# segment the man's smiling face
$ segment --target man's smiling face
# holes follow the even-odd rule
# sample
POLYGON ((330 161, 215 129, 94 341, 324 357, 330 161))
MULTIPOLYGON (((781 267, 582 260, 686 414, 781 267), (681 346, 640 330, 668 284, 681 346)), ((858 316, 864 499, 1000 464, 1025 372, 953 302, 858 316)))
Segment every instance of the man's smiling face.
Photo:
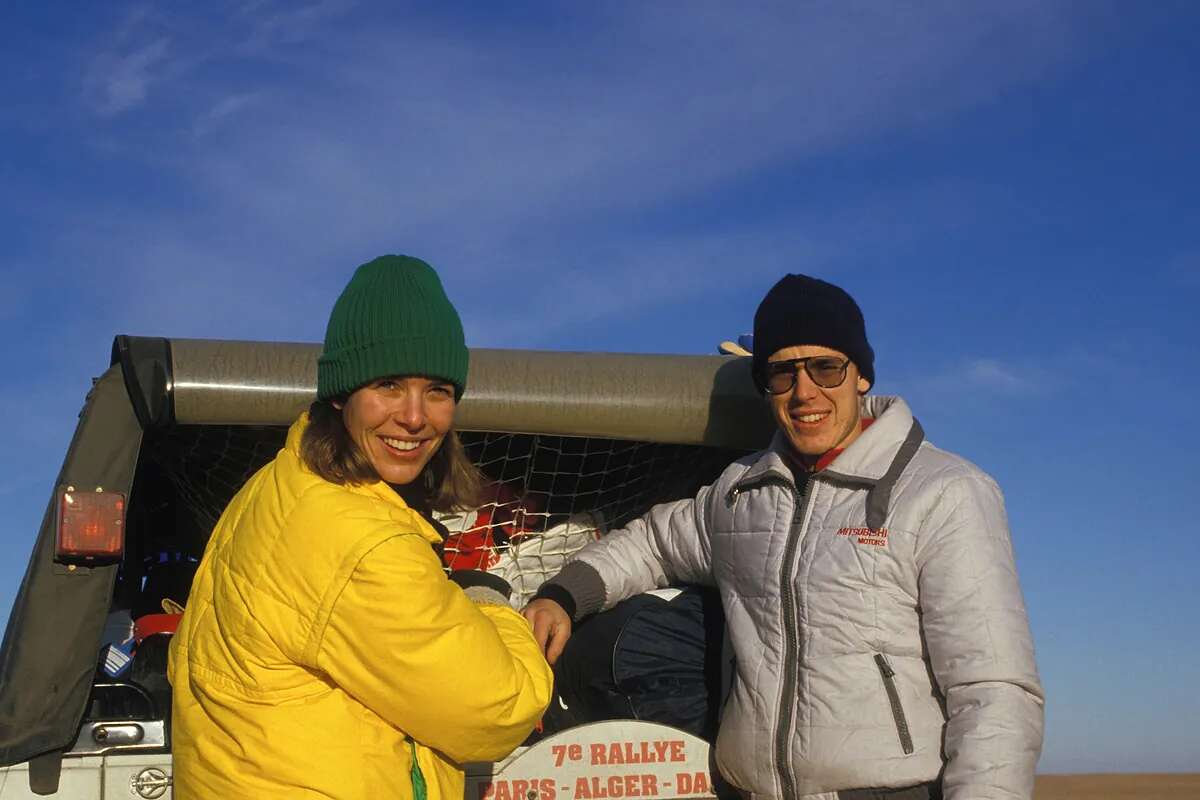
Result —
MULTIPOLYGON (((829 450, 847 447, 861 432, 859 396, 870 388, 868 381, 860 376, 857 366, 852 362, 847 365, 845 379, 836 387, 824 388, 815 384, 803 367, 797 365, 798 373, 792 390, 779 394, 768 394, 767 398, 775 423, 788 439, 792 448, 805 463, 813 463, 829 450)), ((767 368, 774 362, 825 356, 846 359, 845 354, 827 347, 811 345, 797 345, 781 349, 769 356, 767 368)))

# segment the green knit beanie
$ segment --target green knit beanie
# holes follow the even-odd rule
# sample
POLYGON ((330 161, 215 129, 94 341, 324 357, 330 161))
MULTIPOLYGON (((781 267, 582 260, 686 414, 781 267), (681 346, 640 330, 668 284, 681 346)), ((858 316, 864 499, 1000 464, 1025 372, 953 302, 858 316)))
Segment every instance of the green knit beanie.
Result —
POLYGON ((385 255, 360 266, 334 305, 326 331, 323 350, 318 362, 318 399, 326 399, 351 392, 377 378, 394 375, 419 375, 443 379, 454 385, 456 400, 460 399, 466 386, 468 356, 461 320, 446 295, 436 272, 424 261, 406 256, 385 255))

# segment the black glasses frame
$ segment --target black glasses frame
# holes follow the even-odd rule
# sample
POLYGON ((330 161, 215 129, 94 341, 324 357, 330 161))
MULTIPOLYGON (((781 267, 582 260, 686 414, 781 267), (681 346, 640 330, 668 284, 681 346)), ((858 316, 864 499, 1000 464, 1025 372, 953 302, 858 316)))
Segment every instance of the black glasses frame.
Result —
POLYGON ((840 370, 840 376, 835 383, 822 383, 814 373, 811 362, 816 361, 834 361, 839 360, 834 356, 821 355, 807 357, 768 362, 764 368, 763 381, 763 387, 767 393, 776 395, 789 393, 795 388, 801 366, 814 384, 822 388, 831 389, 842 385, 846 379, 848 366, 851 360, 847 358, 841 361, 840 370), (790 382, 786 388, 779 390, 774 390, 771 386, 772 376, 781 374, 790 375, 790 382))

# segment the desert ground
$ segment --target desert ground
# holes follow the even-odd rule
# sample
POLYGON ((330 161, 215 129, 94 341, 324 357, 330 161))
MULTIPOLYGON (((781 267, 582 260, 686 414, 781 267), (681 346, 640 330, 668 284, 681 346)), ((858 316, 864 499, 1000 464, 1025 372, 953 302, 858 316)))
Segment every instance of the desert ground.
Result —
POLYGON ((1035 800, 1200 800, 1200 773, 1174 773, 1170 774, 1098 774, 1076 775, 1039 775, 1036 780, 1035 800))

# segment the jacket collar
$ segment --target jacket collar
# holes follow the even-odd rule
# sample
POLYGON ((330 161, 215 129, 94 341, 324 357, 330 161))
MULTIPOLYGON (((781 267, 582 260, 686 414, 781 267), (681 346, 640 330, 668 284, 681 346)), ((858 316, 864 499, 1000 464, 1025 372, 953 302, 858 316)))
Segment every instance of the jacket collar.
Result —
MULTIPOLYGON (((901 398, 893 396, 865 396, 860 399, 860 411, 863 417, 871 417, 876 421, 851 443, 828 467, 817 474, 863 484, 873 485, 883 477, 893 462, 913 423, 913 418, 908 406, 901 398)), ((767 480, 782 479, 792 486, 795 482, 788 461, 789 444, 785 435, 777 429, 771 442, 737 483, 741 487, 767 480)))
POLYGON ((738 490, 763 482, 781 480, 794 487, 795 480, 785 455, 788 447, 786 438, 777 429, 768 448, 760 453, 743 476, 737 480, 733 488, 738 490))
MULTIPOLYGON (((442 537, 421 514, 410 508, 401 496, 384 481, 376 481, 370 484, 350 485, 343 485, 339 487, 354 494, 376 499, 396 509, 406 511, 415 522, 422 537, 435 544, 442 543, 442 537)), ((308 412, 303 412, 290 427, 287 436, 285 448, 295 459, 300 469, 312 476, 314 480, 325 482, 322 478, 311 471, 300 456, 300 444, 303 433, 309 423, 308 412)))
POLYGON ((893 396, 866 396, 859 399, 861 416, 875 418, 875 422, 846 448, 823 472, 831 477, 841 477, 855 482, 875 484, 887 473, 912 427, 913 419, 910 409, 901 398, 893 396))

